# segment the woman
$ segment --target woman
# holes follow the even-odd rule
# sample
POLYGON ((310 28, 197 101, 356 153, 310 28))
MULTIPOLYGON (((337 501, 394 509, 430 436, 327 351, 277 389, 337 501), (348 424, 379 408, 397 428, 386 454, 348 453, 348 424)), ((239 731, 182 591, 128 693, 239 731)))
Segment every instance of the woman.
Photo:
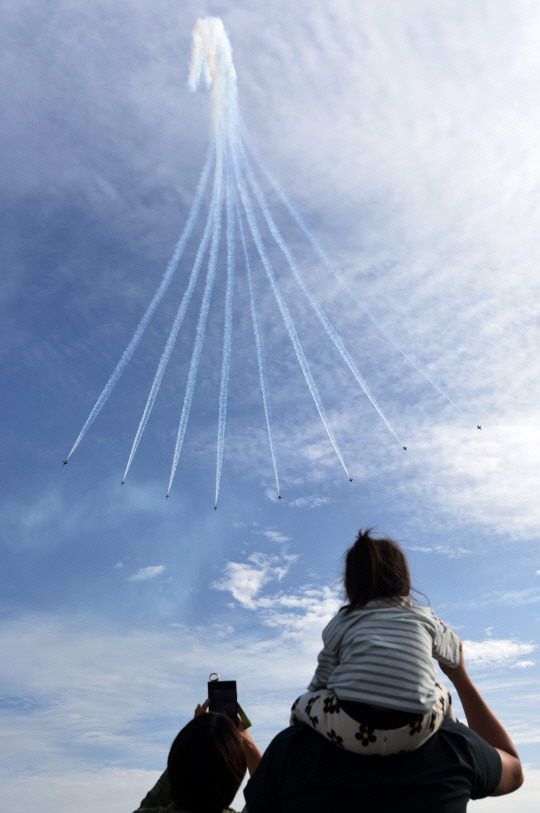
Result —
POLYGON ((226 810, 231 810, 229 806, 237 793, 247 768, 252 776, 262 756, 249 733, 240 722, 237 728, 226 715, 207 712, 209 699, 202 704, 197 706, 194 718, 179 733, 171 746, 166 770, 152 789, 142 801, 136 813, 180 813, 221 813, 226 810))

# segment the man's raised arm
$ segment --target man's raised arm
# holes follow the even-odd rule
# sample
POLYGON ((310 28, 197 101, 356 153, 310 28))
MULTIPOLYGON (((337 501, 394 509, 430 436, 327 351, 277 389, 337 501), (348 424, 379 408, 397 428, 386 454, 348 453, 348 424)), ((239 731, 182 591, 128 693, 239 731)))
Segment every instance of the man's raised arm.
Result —
POLYGON ((510 737, 500 722, 489 708, 467 673, 463 656, 462 647, 460 647, 460 662, 457 668, 449 667, 439 662, 440 668, 453 684, 459 696, 470 728, 498 751, 502 762, 502 770, 500 782, 492 795, 503 795, 518 789, 522 784, 524 779, 520 759, 510 737))

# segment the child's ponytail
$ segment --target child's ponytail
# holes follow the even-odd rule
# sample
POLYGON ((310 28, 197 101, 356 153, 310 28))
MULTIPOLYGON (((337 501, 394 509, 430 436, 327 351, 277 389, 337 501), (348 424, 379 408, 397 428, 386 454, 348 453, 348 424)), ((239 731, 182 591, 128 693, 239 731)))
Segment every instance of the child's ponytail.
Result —
POLYGON ((393 540, 386 538, 376 539, 371 536, 371 528, 363 532, 360 530, 354 545, 345 553, 345 568, 344 581, 349 604, 347 608, 348 612, 363 606, 369 601, 378 598, 386 598, 403 597, 409 595, 411 589, 410 574, 407 560, 402 550, 393 540))

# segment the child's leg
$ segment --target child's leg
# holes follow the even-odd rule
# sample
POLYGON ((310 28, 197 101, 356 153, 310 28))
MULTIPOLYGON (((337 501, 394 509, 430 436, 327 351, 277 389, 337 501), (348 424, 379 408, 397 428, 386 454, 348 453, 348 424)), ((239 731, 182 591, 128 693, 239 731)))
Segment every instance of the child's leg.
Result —
POLYGON ((310 726, 335 744, 347 750, 368 755, 388 755, 406 751, 415 750, 430 738, 440 726, 445 717, 456 719, 451 706, 451 698, 446 688, 440 684, 436 684, 436 701, 432 709, 426 714, 411 714, 408 724, 399 728, 381 729, 372 724, 367 724, 356 720, 343 710, 333 690, 324 689, 302 695, 292 706, 290 724, 301 722, 310 726))
POLYGON ((440 714, 437 714, 436 730, 445 718, 447 718, 456 721, 457 719, 452 707, 452 703, 451 694, 444 684, 436 682, 435 684, 436 700, 432 712, 438 706, 440 710, 440 714))
POLYGON ((332 689, 324 689, 314 692, 308 692, 298 698, 291 708, 290 724, 300 723, 308 725, 337 745, 348 750, 357 750, 348 746, 349 741, 355 739, 355 735, 358 731, 358 723, 341 709, 338 698, 332 689))

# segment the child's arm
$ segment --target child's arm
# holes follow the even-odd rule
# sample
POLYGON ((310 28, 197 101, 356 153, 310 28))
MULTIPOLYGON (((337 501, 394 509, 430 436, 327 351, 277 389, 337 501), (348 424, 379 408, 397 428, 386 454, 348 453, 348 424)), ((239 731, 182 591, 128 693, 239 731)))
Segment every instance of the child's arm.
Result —
POLYGON ((432 654, 434 658, 448 666, 455 668, 460 664, 460 654, 461 640, 456 633, 433 614, 434 626, 434 631, 432 649, 432 654))
POLYGON ((313 691, 327 687, 327 682, 338 663, 339 642, 341 639, 342 633, 340 628, 336 629, 336 617, 327 626, 323 632, 323 647, 318 656, 318 665, 314 675, 308 687, 308 691, 313 691))

